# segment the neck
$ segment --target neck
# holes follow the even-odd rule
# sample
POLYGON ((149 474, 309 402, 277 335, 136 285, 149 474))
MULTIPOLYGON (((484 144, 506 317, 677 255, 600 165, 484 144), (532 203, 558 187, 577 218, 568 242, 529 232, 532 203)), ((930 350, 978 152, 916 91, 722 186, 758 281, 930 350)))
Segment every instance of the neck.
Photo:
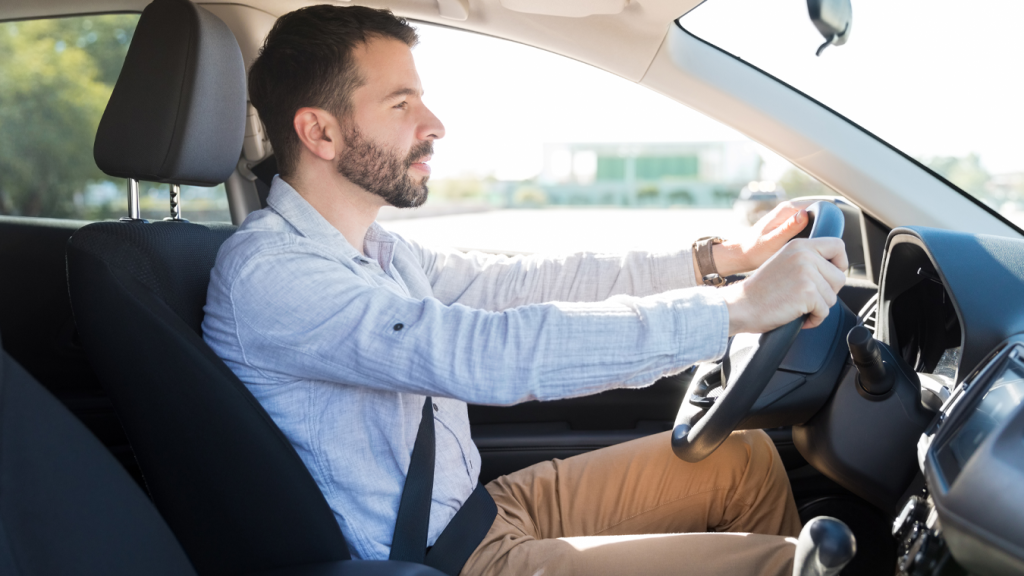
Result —
POLYGON ((303 173, 299 170, 294 174, 284 179, 335 228, 339 231, 355 249, 364 255, 364 241, 368 229, 376 219, 380 208, 385 204, 383 199, 362 189, 335 172, 331 174, 303 173))

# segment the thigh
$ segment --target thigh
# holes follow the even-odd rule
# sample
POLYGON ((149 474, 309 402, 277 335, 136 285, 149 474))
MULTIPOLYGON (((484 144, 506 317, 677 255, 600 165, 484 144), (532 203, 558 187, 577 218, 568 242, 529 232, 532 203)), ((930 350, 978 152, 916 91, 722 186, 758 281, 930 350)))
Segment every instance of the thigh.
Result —
POLYGON ((460 576, 514 576, 525 575, 592 576, 637 574, 647 576, 705 576, 712 575, 735 576, 791 576, 796 542, 794 538, 755 534, 731 533, 707 533, 628 536, 599 536, 538 540, 523 536, 514 528, 499 519, 489 535, 492 544, 475 552, 463 570, 460 576))
POLYGON ((567 459, 541 463, 493 481, 487 487, 508 522, 532 538, 543 539, 569 537, 717 531, 737 531, 796 536, 800 527, 790 488, 780 458, 768 436, 759 430, 736 432, 709 457, 698 463, 687 463, 677 458, 671 450, 669 433, 659 434, 567 459))

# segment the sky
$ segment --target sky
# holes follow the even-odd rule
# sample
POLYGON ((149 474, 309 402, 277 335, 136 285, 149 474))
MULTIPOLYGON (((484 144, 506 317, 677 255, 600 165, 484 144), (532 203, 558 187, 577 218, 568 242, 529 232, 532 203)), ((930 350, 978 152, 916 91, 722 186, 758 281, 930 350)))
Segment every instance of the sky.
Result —
MULTIPOLYGON (((974 0, 970 3, 941 0, 853 0, 854 27, 847 45, 827 48, 820 59, 813 54, 822 39, 807 17, 805 0, 708 0, 681 21, 693 33, 787 81, 915 157, 979 154, 985 167, 993 173, 1024 171, 1024 79, 1020 78, 1024 47, 1019 41, 1019 23, 1024 21, 1024 1, 974 0)), ((566 58, 510 42, 449 29, 418 25, 422 43, 413 50, 426 93, 425 101, 446 126, 446 137, 437 143, 432 165, 434 178, 489 175, 508 180, 531 178, 541 171, 543 144, 563 142, 685 142, 746 140, 743 135, 676 102, 622 78, 566 58)), ((777 178, 789 164, 763 148, 767 177, 777 178)))
POLYGON ((913 156, 978 154, 991 173, 1024 171, 1024 109, 1022 105, 1024 48, 1019 39, 1020 22, 1024 19, 1024 3, 1017 0, 853 0, 853 30, 847 45, 828 47, 821 57, 815 57, 813 46, 823 41, 817 31, 799 20, 806 17, 806 0, 709 0, 683 19, 686 29, 799 88, 913 156))

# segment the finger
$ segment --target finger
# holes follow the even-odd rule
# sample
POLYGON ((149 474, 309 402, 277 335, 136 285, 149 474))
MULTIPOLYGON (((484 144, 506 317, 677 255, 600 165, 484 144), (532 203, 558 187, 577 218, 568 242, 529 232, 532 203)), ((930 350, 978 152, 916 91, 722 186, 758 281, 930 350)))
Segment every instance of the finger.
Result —
POLYGON ((779 204, 761 220, 767 224, 761 227, 762 234, 773 230, 784 223, 796 213, 806 208, 805 202, 798 202, 786 201, 779 204))
POLYGON ((830 308, 834 305, 837 299, 837 294, 838 290, 834 288, 833 284, 827 279, 821 275, 815 274, 813 280, 814 284, 818 294, 824 301, 827 307, 830 308))
POLYGON ((790 200, 784 203, 791 207, 792 210, 805 210, 813 204, 819 201, 815 199, 799 199, 795 200, 790 200))
POLYGON ((847 279, 845 273, 828 261, 821 258, 816 258, 817 270, 823 280, 828 283, 834 295, 846 284, 847 279))
POLYGON ((821 256, 832 263, 835 267, 844 272, 849 267, 848 259, 845 248, 845 244, 840 238, 816 238, 809 241, 810 246, 821 256))
POLYGON ((774 229, 783 223, 794 213, 799 209, 794 208, 791 203, 787 201, 776 205, 773 209, 757 220, 752 228, 758 231, 758 235, 762 235, 774 229))
POLYGON ((789 200, 781 203, 777 206, 776 211, 789 215, 802 210, 805 210, 818 200, 808 199, 810 200, 789 200))
POLYGON ((764 235, 762 242, 769 245, 780 246, 790 240, 807 226, 809 219, 805 210, 799 210, 772 231, 764 235))
POLYGON ((772 221, 780 223, 789 217, 794 213, 799 211, 800 208, 795 206, 791 201, 785 201, 778 204, 778 205, 769 212, 772 221))
POLYGON ((826 305, 826 303, 819 293, 817 294, 812 303, 812 308, 803 325, 804 328, 812 328, 816 327, 822 323, 828 315, 830 307, 826 305))
POLYGON ((842 251, 835 257, 828 260, 839 270, 845 273, 849 266, 849 262, 848 255, 845 249, 845 243, 844 243, 842 251))

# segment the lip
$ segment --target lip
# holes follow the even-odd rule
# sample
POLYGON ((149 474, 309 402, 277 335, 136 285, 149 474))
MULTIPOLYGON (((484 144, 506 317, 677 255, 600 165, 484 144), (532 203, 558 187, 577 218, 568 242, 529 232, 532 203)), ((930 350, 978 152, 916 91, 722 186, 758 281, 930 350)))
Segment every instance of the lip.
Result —
POLYGON ((427 156, 412 164, 411 164, 410 168, 414 168, 427 173, 428 175, 431 171, 431 167, 426 163, 430 161, 431 157, 427 156))

